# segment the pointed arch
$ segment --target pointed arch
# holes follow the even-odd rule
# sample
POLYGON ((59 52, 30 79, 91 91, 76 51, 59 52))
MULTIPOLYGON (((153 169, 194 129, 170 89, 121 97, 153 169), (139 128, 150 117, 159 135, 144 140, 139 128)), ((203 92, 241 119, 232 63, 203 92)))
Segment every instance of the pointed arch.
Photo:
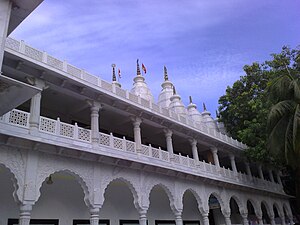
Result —
POLYGON ((20 201, 19 197, 17 193, 19 189, 20 185, 19 187, 19 182, 15 175, 10 168, 3 163, 0 163, 0 169, 1 167, 4 168, 10 175, 10 177, 12 182, 13 188, 14 190, 12 194, 13 194, 13 197, 16 202, 16 203, 20 203, 20 201))
POLYGON ((247 206, 248 214, 249 212, 248 208, 248 204, 249 202, 251 206, 252 206, 256 217, 259 216, 261 216, 261 210, 259 204, 260 203, 258 203, 252 199, 250 198, 248 198, 246 202, 247 206))
POLYGON ((80 175, 73 171, 69 169, 61 169, 63 170, 58 169, 56 170, 54 170, 46 174, 43 174, 44 179, 41 182, 40 180, 40 184, 37 184, 37 188, 38 192, 37 194, 36 201, 40 198, 42 185, 46 181, 49 176, 57 173, 64 172, 70 175, 75 178, 75 179, 79 184, 84 194, 84 200, 85 204, 89 207, 93 206, 92 205, 90 201, 89 194, 89 190, 87 185, 83 178, 80 175))
POLYGON ((269 203, 264 200, 262 200, 261 203, 261 208, 264 204, 265 209, 266 208, 268 216, 271 217, 272 217, 273 213, 273 211, 271 209, 270 205, 268 204, 269 203))
POLYGON ((150 189, 149 190, 148 195, 148 199, 150 199, 150 195, 152 191, 155 187, 159 187, 163 189, 163 190, 166 194, 168 197, 170 204, 171 209, 174 213, 177 210, 175 205, 175 201, 174 196, 171 191, 170 188, 165 185, 166 184, 161 183, 157 183, 157 184, 152 185, 150 189))
POLYGON ((201 214, 204 213, 205 213, 204 207, 203 205, 203 201, 200 197, 196 191, 191 188, 186 188, 188 189, 185 189, 182 195, 182 196, 181 200, 183 204, 183 199, 186 192, 188 192, 188 191, 192 193, 192 194, 196 200, 198 205, 198 208, 201 214))
POLYGON ((226 211, 225 203, 222 198, 221 195, 214 191, 212 192, 210 192, 209 196, 208 194, 207 202, 208 206, 209 204, 209 200, 211 196, 214 196, 218 201, 220 205, 222 213, 225 209, 226 211))
POLYGON ((232 198, 237 204, 238 205, 240 214, 246 213, 247 211, 246 207, 248 206, 245 207, 240 197, 236 197, 238 196, 234 194, 229 198, 229 203, 232 198))
POLYGON ((104 189, 103 193, 103 197, 104 195, 107 190, 108 186, 112 183, 116 181, 120 181, 126 185, 129 189, 132 194, 134 201, 134 205, 137 210, 140 210, 139 198, 140 199, 138 194, 137 189, 131 181, 123 177, 116 177, 112 179, 102 188, 104 189))

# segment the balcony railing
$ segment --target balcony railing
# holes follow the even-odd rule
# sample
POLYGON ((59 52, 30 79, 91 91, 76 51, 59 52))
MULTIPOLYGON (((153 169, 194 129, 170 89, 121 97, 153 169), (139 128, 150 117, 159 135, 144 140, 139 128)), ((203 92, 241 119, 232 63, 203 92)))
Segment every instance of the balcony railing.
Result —
POLYGON ((36 63, 41 63, 47 66, 52 68, 57 71, 64 74, 73 79, 78 79, 98 88, 115 95, 120 98, 132 104, 136 104, 155 113, 165 116, 172 120, 197 130, 199 132, 214 138, 218 140, 229 144, 237 148, 242 149, 248 148, 246 145, 213 129, 211 129, 204 125, 200 123, 194 121, 187 117, 181 116, 175 113, 171 110, 166 109, 161 107, 154 103, 131 93, 127 90, 122 89, 117 87, 113 88, 112 84, 105 81, 96 76, 90 74, 85 71, 65 62, 67 61, 62 61, 51 56, 44 52, 27 45, 23 41, 19 41, 11 38, 6 38, 6 50, 12 51, 23 54, 31 59, 36 61, 36 63))
MULTIPOLYGON (((136 143, 125 139, 125 137, 121 138, 115 137, 112 133, 108 134, 99 132, 99 147, 107 147, 116 150, 146 157, 147 158, 139 157, 143 164, 149 162, 146 158, 152 159, 151 163, 157 163, 157 166, 170 166, 174 169, 201 176, 208 177, 229 182, 232 182, 237 184, 250 186, 255 188, 259 188, 282 193, 282 186, 276 183, 253 177, 247 175, 239 172, 235 174, 232 170, 222 167, 218 167, 210 163, 206 163, 205 161, 198 161, 180 154, 172 154, 159 148, 152 147, 151 144, 147 145, 142 145, 141 149, 136 149, 136 143)), ((75 125, 65 123, 60 121, 60 119, 55 120, 41 116, 40 117, 39 131, 42 133, 60 137, 86 143, 91 143, 91 130, 82 128, 75 123, 75 125)), ((0 123, 12 125, 16 128, 24 128, 29 130, 29 121, 30 113, 15 109, 0 117, 0 123)), ((128 155, 128 159, 130 159, 130 155, 128 155)), ((50 139, 52 137, 46 137, 50 139)))

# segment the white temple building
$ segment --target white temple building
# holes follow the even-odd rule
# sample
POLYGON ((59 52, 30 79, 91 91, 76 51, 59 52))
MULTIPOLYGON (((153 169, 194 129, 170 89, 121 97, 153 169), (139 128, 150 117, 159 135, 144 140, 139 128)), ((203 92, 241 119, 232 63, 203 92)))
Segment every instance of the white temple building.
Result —
POLYGON ((132 90, 124 90, 115 78, 115 71, 113 66, 112 82, 103 80, 33 47, 22 41, 14 40, 8 36, 43 0, 0 0, 0 182, 0 225, 56 224, 63 225, 97 224, 114 225, 180 225, 283 224, 293 224, 293 219, 288 196, 284 192, 280 177, 281 173, 267 165, 248 163, 242 152, 248 147, 226 135, 222 126, 218 124, 207 110, 199 111, 191 98, 188 106, 184 105, 172 82, 172 74, 168 75, 166 66, 161 76, 162 90, 157 101, 155 101, 137 62, 137 69, 132 90))

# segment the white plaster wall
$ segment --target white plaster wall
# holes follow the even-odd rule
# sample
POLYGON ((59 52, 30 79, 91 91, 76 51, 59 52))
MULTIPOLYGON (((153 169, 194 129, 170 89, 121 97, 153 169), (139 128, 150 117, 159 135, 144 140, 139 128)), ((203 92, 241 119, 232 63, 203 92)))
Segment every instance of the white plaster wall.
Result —
POLYGON ((19 208, 13 197, 13 190, 14 192, 13 184, 12 179, 11 181, 12 175, 8 170, 0 166, 0 224, 3 225, 7 224, 8 217, 9 218, 17 218, 19 215, 19 208))

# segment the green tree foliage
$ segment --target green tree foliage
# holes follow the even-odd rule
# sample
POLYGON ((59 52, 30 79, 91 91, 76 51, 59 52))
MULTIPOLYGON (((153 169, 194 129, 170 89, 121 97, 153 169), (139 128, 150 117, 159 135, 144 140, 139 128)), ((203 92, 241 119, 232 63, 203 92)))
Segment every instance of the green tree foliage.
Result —
POLYGON ((276 103, 275 90, 274 88, 272 92, 274 97, 270 98, 270 92, 269 87, 273 80, 277 79, 288 72, 291 74, 297 74, 300 68, 300 58, 299 60, 300 51, 298 48, 293 50, 287 47, 283 47, 281 53, 277 54, 272 54, 272 59, 261 64, 256 62, 251 65, 244 66, 245 75, 241 76, 239 80, 234 83, 232 87, 227 87, 226 94, 220 97, 219 102, 219 107, 220 121, 223 122, 229 134, 234 138, 248 145, 249 149, 245 152, 249 158, 255 161, 266 161, 270 163, 286 163, 282 160, 282 156, 278 154, 270 154, 267 150, 267 124, 268 114, 272 105, 276 103))
POLYGON ((245 152, 249 158, 254 161, 262 161, 288 167, 291 174, 295 174, 291 178, 294 189, 290 194, 295 195, 300 209, 300 76, 300 48, 292 49, 284 46, 279 54, 272 54, 272 59, 261 64, 257 63, 244 66, 245 75, 235 82, 232 87, 227 87, 226 94, 220 97, 219 104, 220 121, 223 122, 229 134, 240 141, 248 145, 249 149, 245 152))

